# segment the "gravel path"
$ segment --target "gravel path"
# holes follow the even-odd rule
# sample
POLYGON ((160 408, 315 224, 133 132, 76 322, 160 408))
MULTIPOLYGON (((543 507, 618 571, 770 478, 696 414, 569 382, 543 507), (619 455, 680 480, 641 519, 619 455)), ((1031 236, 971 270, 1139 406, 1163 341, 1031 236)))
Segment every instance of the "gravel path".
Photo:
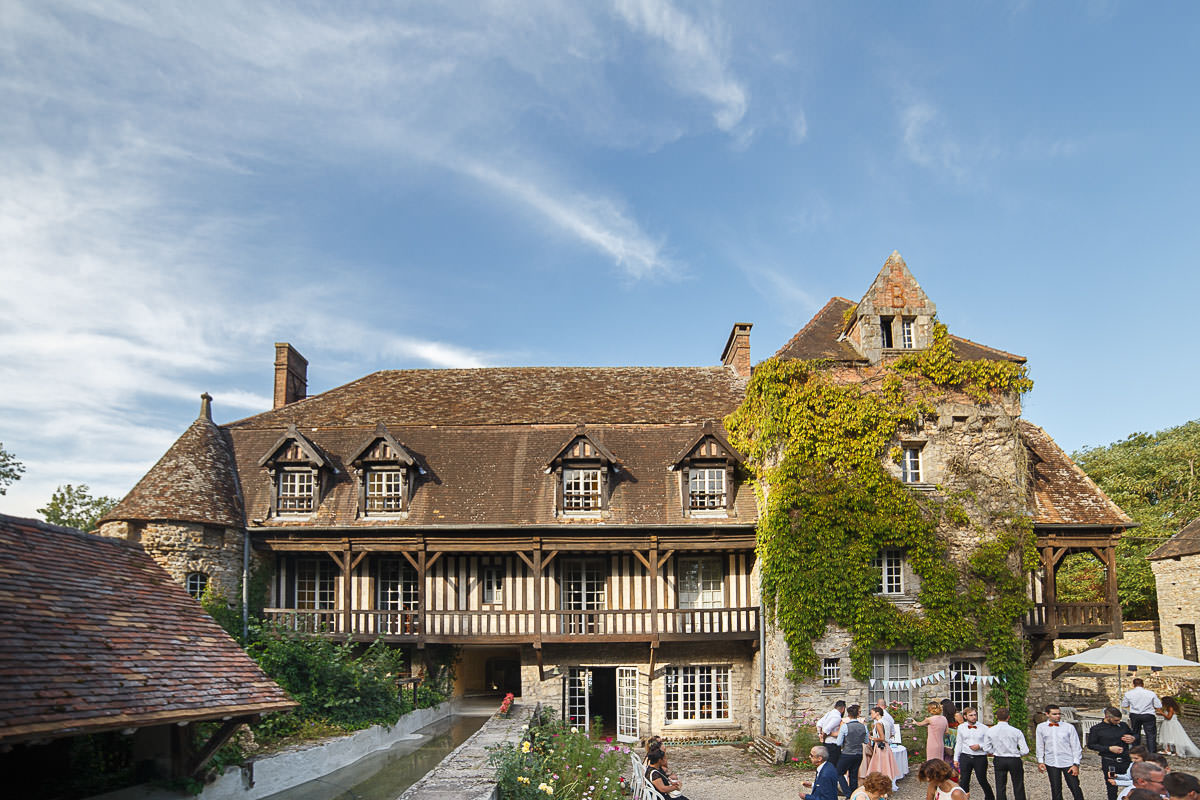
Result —
MULTIPOLYGON (((668 746, 671 769, 680 776, 684 794, 691 800, 788 800, 799 796, 801 781, 812 781, 813 771, 798 769, 789 765, 773 767, 752 759, 744 746, 668 746)), ((1081 787, 1086 800, 1103 800, 1106 794, 1098 757, 1086 752, 1081 772, 1081 787)), ((1025 773, 1028 800, 1050 800, 1049 784, 1045 775, 1039 773, 1035 764, 1027 763, 1025 773)), ((891 795, 892 800, 925 800, 925 787, 915 779, 915 771, 899 782, 899 790, 891 795)), ((1170 759, 1172 768, 1200 776, 1200 759, 1170 759)), ((975 800, 982 800, 983 794, 976 785, 970 796, 975 800)), ((1070 797, 1064 784, 1064 795, 1070 797)))

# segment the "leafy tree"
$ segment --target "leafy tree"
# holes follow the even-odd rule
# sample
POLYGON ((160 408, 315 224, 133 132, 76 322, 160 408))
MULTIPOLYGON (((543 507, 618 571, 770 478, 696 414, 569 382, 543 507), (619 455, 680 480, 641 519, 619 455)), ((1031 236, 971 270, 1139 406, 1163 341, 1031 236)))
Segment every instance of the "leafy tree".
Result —
POLYGON ((45 520, 50 523, 89 531, 94 529, 99 518, 113 508, 119 501, 115 498, 104 496, 93 497, 87 484, 74 485, 66 484, 57 488, 46 506, 37 510, 45 520))
POLYGON ((20 479, 21 475, 25 470, 24 465, 16 459, 15 455, 3 448, 3 443, 0 441, 0 495, 5 495, 8 485, 20 479))
POLYGON ((1153 576, 1146 555, 1200 514, 1200 419, 1152 434, 1136 433, 1121 441, 1075 453, 1073 457, 1085 471, 1140 527, 1126 533, 1117 548, 1118 587, 1123 614, 1127 619, 1148 619, 1157 616, 1157 601, 1153 576))

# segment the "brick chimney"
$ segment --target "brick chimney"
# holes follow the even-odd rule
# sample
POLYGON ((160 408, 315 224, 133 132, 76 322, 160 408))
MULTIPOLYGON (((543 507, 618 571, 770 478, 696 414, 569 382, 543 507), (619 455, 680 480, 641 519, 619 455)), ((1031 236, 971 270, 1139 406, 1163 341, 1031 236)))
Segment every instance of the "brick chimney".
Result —
POLYGON ((725 366, 732 366, 737 374, 742 377, 749 377, 751 373, 750 336, 751 323, 735 323, 729 336, 722 355, 722 361, 725 366))
POLYGON ((276 343, 274 394, 274 409, 306 398, 307 387, 307 360, 302 356, 288 343, 276 343))

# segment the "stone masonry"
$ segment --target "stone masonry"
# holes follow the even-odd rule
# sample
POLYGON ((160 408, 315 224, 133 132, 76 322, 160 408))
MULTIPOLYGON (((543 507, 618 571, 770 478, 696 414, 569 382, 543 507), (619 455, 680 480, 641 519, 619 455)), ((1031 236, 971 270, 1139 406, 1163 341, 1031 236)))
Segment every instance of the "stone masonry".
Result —
POLYGON ((1184 658, 1183 648, 1184 626, 1191 626, 1193 636, 1200 621, 1200 587, 1195 578, 1200 568, 1200 554, 1150 561, 1157 588, 1159 613, 1159 629, 1163 654, 1184 658))

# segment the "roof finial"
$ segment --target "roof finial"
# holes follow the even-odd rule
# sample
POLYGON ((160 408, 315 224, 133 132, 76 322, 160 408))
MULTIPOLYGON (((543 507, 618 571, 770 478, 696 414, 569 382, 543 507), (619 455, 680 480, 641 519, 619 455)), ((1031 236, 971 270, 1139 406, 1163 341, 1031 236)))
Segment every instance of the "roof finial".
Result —
POLYGON ((205 391, 201 396, 201 405, 199 417, 211 422, 212 420, 211 407, 212 397, 205 391))

